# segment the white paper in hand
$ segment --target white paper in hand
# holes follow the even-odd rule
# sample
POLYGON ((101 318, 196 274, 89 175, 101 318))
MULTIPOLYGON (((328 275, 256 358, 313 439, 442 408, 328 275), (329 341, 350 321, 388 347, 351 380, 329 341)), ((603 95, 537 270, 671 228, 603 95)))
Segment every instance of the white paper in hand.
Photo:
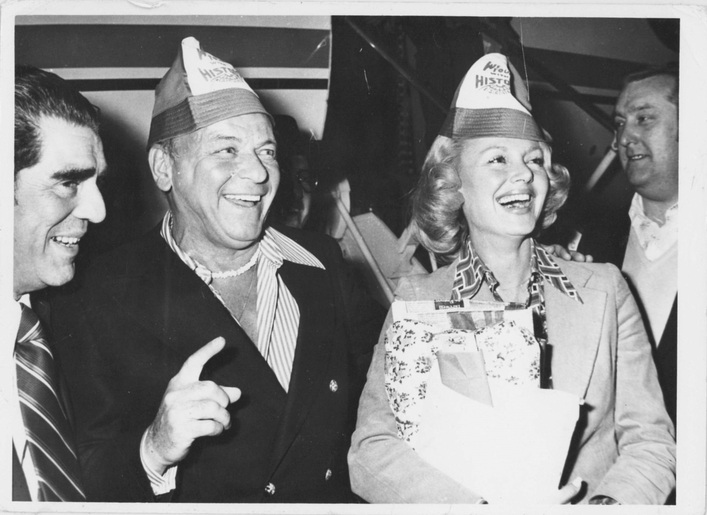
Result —
POLYGON ((538 503, 557 490, 579 411, 579 400, 577 396, 556 390, 547 390, 530 387, 498 386, 494 394, 494 408, 464 397, 442 384, 436 361, 429 376, 421 421, 416 440, 416 450, 426 461, 480 495, 491 504, 525 504, 538 503))

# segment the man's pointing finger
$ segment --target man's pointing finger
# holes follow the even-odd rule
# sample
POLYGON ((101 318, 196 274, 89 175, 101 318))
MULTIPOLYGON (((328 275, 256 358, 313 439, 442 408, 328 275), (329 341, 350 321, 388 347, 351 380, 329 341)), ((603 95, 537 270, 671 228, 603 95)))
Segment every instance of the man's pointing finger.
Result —
POLYGON ((184 363, 178 374, 179 378, 187 382, 194 382, 198 381, 204 366, 210 359, 221 351, 225 346, 225 339, 222 337, 217 337, 209 342, 191 355, 184 363))

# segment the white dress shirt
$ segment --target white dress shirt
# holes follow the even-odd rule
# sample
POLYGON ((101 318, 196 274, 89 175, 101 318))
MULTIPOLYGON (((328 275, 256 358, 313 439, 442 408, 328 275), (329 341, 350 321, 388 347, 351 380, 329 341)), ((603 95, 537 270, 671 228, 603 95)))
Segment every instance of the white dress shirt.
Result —
POLYGON ((664 223, 660 224, 645 215, 642 197, 635 193, 629 213, 631 227, 622 269, 634 287, 647 318, 647 325, 656 346, 659 344, 666 323, 671 311, 677 291, 678 233, 678 203, 667 210, 664 223))

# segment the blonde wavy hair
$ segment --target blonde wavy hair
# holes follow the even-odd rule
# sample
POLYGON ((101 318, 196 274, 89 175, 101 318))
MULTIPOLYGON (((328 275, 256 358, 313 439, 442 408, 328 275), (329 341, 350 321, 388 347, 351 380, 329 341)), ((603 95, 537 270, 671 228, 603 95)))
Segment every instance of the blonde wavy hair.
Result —
MULTIPOLYGON (((454 139, 439 135, 433 143, 424 162, 419 181, 411 196, 411 221, 413 233, 426 249, 442 257, 443 261, 448 261, 454 258, 467 238, 469 230, 467 222, 462 209, 464 200, 460 191, 461 181, 459 173, 460 159, 465 139, 454 139)), ((569 171, 563 166, 558 164, 550 164, 551 149, 544 141, 541 145, 548 158, 545 167, 549 180, 549 189, 542 211, 542 228, 548 228, 556 219, 558 210, 565 202, 569 193, 570 181, 569 171)))

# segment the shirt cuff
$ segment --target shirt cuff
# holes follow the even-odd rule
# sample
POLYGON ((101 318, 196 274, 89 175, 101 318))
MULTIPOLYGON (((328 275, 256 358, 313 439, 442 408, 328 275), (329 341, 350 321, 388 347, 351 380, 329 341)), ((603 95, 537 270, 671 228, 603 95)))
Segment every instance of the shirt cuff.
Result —
POLYGON ((146 445, 147 429, 142 437, 140 445, 140 460, 148 478, 152 489, 155 496, 162 495, 170 492, 176 488, 176 478, 177 466, 173 465, 165 470, 164 474, 161 475, 149 466, 145 459, 146 451, 145 447, 146 445))

